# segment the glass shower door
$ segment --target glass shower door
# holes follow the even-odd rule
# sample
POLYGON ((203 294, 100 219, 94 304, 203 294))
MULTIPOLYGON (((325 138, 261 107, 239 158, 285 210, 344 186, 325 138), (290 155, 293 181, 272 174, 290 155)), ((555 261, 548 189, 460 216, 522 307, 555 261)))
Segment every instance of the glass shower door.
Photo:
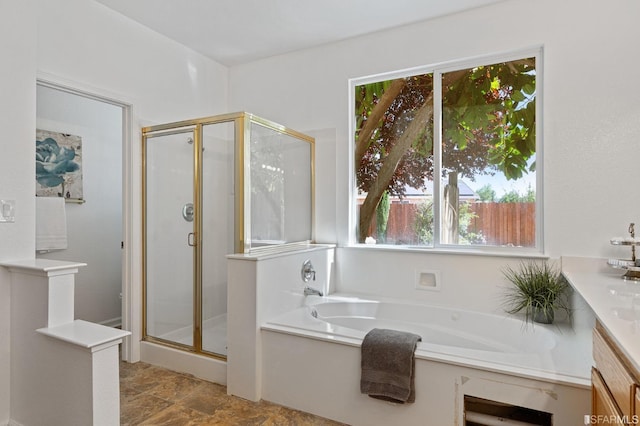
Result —
POLYGON ((194 143, 195 135, 193 129, 146 137, 144 144, 146 164, 145 185, 145 271, 146 277, 145 304, 146 336, 158 339, 177 345, 194 346, 194 306, 195 261, 194 161, 194 143))
POLYGON ((202 176, 201 180, 202 224, 201 253, 202 259, 201 335, 203 351, 217 355, 227 356, 227 255, 234 253, 236 219, 235 214, 234 160, 235 140, 235 125, 233 121, 206 124, 202 126, 202 176))
POLYGON ((143 128, 143 286, 143 340, 224 359, 227 353, 227 255, 234 253, 248 253, 254 250, 269 250, 285 244, 304 244, 312 240, 313 208, 313 138, 243 112, 143 128))

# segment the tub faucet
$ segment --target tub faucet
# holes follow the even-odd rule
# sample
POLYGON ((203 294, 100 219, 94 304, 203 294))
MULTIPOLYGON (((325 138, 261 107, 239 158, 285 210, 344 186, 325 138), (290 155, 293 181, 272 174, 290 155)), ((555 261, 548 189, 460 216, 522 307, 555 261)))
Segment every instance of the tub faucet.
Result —
POLYGON ((301 272, 301 277, 304 283, 308 283, 309 281, 314 280, 315 282, 316 276, 316 272, 311 262, 311 260, 305 260, 302 265, 301 272))
POLYGON ((307 296, 312 295, 316 295, 322 297, 323 295, 322 291, 315 289, 309 286, 306 286, 304 289, 304 295, 307 296))
MULTIPOLYGON (((301 277, 304 283, 308 283, 312 280, 315 281, 316 277, 316 272, 310 260, 305 260, 302 265, 301 272, 301 277)), ((311 287, 307 284, 304 289, 304 296, 313 295, 323 296, 322 292, 311 287)))

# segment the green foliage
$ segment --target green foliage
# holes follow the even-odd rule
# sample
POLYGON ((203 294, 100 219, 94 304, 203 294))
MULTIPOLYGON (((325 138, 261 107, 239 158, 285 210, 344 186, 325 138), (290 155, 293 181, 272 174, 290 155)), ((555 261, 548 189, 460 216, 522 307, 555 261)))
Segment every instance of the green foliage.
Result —
MULTIPOLYGON (((527 161, 535 155, 535 134, 536 74, 534 57, 520 60, 493 64, 443 74, 443 118, 443 174, 452 169, 467 177, 497 170, 502 171, 508 179, 517 179, 535 168, 535 161, 529 166, 527 161)), ((369 147, 363 158, 356 158, 358 185, 362 191, 367 192, 391 147, 406 128, 416 110, 431 98, 433 87, 432 74, 405 77, 405 86, 378 123, 370 141, 364 141, 369 147)), ((431 123, 425 123, 425 130, 414 142, 410 151, 397 167, 397 172, 389 186, 392 194, 402 196, 405 183, 419 189, 426 178, 432 178, 433 137, 431 123)), ((387 80, 357 86, 354 93, 355 103, 356 135, 361 130, 382 96, 394 80, 387 80)))
POLYGON ((447 160, 448 151, 453 156, 461 156, 470 163, 469 155, 464 156, 464 151, 470 148, 486 148, 487 166, 491 169, 502 171, 508 179, 517 179, 535 168, 535 162, 530 168, 526 163, 535 153, 535 91, 536 75, 533 58, 522 60, 481 66, 468 70, 463 77, 456 80, 447 86, 443 94, 443 128, 444 148, 443 161, 446 168, 452 168, 468 176, 473 173, 474 167, 468 168, 464 162, 447 160))
POLYGON ((518 203, 535 202, 535 198, 536 196, 535 192, 529 184, 527 192, 522 196, 517 190, 512 190, 504 194, 499 200, 500 203, 518 203))
POLYGON ((536 200, 536 193, 534 189, 529 184, 526 194, 523 196, 522 201, 523 202, 535 202, 536 200))
MULTIPOLYGON (((433 204, 432 200, 419 204, 416 215, 414 226, 417 239, 419 244, 424 245, 432 245, 434 241, 433 234, 434 225, 433 204)), ((484 243, 485 239, 481 232, 475 233, 470 231, 470 225, 472 220, 475 216, 468 203, 460 203, 459 208, 459 243, 463 245, 476 244, 484 243)))
MULTIPOLYGON (((418 110, 428 102, 432 102, 433 79, 431 73, 403 78, 403 88, 384 113, 369 141, 362 141, 358 139, 360 132, 366 124, 374 108, 379 108, 378 104, 384 93, 396 80, 390 80, 360 85, 355 88, 356 139, 358 144, 365 142, 368 147, 361 158, 356 158, 358 189, 368 193, 372 184, 377 181, 378 173, 385 161, 387 156, 413 120, 418 110)), ((424 179, 433 175, 433 126, 431 118, 412 142, 411 146, 397 165, 391 182, 385 184, 392 195, 403 197, 406 185, 416 188, 424 188, 424 179)))
POLYGON ((377 237, 381 243, 386 242, 386 236, 387 226, 390 209, 390 199, 389 192, 385 191, 377 207, 376 212, 376 229, 377 237))
POLYGON ((433 245, 433 239, 434 219, 433 210, 433 201, 428 201, 419 204, 418 207, 414 224, 416 236, 420 245, 433 245))
POLYGON ((561 310, 570 315, 571 309, 564 295, 568 288, 568 284, 556 267, 546 262, 527 261, 529 262, 522 262, 517 269, 506 267, 502 271, 505 278, 512 284, 505 295, 504 303, 506 312, 512 314, 524 311, 525 315, 525 322, 533 322, 536 312, 540 311, 544 318, 552 320, 554 316, 554 310, 561 310))
POLYGON ((476 191, 476 193, 480 199, 480 201, 487 202, 495 202, 496 196, 496 192, 492 188, 490 184, 486 184, 476 191))
POLYGON ((500 203, 513 203, 520 202, 521 200, 521 196, 517 190, 511 190, 503 195, 499 200, 500 203))
POLYGON ((377 101, 391 84, 392 80, 386 80, 372 83, 365 85, 359 86, 355 88, 355 104, 356 126, 357 130, 361 128, 364 120, 369 116, 377 101))
POLYGON ((477 217, 471 210, 470 204, 466 202, 459 203, 459 211, 458 215, 459 219, 458 229, 459 233, 459 244, 463 245, 478 244, 485 244, 486 242, 482 232, 475 233, 469 230, 472 220, 477 217))

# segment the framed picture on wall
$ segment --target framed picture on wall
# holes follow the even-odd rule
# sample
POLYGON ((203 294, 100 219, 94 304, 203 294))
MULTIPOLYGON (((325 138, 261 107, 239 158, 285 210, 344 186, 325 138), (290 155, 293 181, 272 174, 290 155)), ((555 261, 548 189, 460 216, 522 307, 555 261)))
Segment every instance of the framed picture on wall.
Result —
POLYGON ((82 165, 82 140, 80 136, 37 129, 36 134, 36 196, 51 197, 63 197, 70 202, 83 202, 82 165))

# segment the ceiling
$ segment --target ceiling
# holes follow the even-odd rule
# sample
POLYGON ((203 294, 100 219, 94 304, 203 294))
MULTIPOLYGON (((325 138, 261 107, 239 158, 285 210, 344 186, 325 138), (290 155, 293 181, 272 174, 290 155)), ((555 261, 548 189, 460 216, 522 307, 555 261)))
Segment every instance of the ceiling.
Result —
POLYGON ((96 0, 104 5, 146 26, 227 66, 232 66, 267 57, 312 47, 461 11, 505 0, 299 0, 188 0, 184 1, 168 0, 96 0))

